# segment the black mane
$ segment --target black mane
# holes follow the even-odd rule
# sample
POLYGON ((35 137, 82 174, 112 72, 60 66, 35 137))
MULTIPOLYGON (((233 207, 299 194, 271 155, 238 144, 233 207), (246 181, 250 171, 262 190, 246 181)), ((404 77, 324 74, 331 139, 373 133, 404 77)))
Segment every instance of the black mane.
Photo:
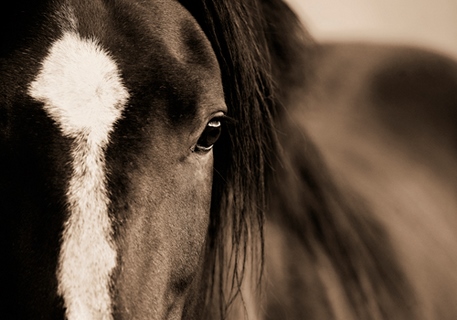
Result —
MULTIPOLYGON (((206 268, 208 275, 203 275, 203 281, 210 280, 205 284, 210 290, 205 305, 216 303, 222 313, 239 290, 245 267, 247 248, 252 246, 258 248, 262 257, 264 211, 266 210, 266 178, 271 175, 279 153, 279 148, 275 124, 276 115, 282 112, 283 103, 288 97, 293 88, 300 86, 304 83, 305 75, 300 69, 305 70, 308 47, 311 42, 301 29, 298 19, 282 1, 191 1, 183 0, 183 5, 193 14, 211 42, 220 63, 226 99, 229 111, 228 115, 234 119, 234 124, 229 127, 221 143, 229 146, 223 150, 215 149, 215 172, 210 231, 209 229, 206 268), (232 268, 235 270, 233 278, 229 280, 230 293, 224 298, 223 278, 232 268), (227 239, 231 239, 233 252, 226 248, 227 239), (228 258, 234 255, 234 266, 229 265, 228 258)), ((262 266, 259 260, 258 267, 262 266)))

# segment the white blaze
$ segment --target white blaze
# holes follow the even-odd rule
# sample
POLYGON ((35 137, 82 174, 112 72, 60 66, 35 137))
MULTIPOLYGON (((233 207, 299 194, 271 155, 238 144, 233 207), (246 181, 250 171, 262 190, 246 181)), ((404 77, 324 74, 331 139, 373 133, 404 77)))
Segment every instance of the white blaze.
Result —
POLYGON ((29 94, 35 99, 44 103, 44 109, 59 127, 63 135, 73 139, 72 152, 72 175, 67 192, 69 216, 64 226, 57 273, 59 294, 64 297, 67 319, 111 319, 110 279, 111 273, 116 264, 116 250, 113 243, 111 222, 108 213, 109 200, 106 188, 105 161, 104 153, 114 124, 121 116, 129 95, 123 85, 115 61, 95 41, 82 38, 74 32, 67 32, 53 44, 36 78, 29 87, 29 94))

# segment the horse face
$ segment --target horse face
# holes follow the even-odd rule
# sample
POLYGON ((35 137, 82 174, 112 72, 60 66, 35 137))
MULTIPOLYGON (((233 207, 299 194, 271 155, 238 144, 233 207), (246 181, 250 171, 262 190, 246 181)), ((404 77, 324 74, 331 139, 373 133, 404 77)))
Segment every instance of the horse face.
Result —
POLYGON ((219 118, 226 112, 219 68, 210 44, 191 15, 177 3, 169 1, 99 3, 95 0, 42 6, 43 13, 33 19, 36 34, 26 40, 11 42, 11 48, 2 58, 2 114, 6 115, 1 137, 2 148, 7 151, 2 159, 3 181, 5 222, 16 226, 6 233, 12 260, 5 277, 21 274, 34 267, 40 284, 34 285, 17 275, 11 288, 16 306, 23 306, 17 314, 49 315, 49 309, 60 304, 69 319, 94 318, 179 319, 192 280, 199 270, 209 219, 213 165, 212 148, 221 130, 219 118))

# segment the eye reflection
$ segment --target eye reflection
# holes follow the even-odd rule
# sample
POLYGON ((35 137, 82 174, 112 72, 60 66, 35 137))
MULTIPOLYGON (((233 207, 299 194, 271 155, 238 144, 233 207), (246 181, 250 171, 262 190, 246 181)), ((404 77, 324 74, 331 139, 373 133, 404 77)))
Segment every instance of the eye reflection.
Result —
POLYGON ((207 152, 211 150, 219 138, 221 134, 222 128, 222 122, 220 118, 216 118, 208 122, 205 129, 196 144, 194 151, 201 152, 207 152))

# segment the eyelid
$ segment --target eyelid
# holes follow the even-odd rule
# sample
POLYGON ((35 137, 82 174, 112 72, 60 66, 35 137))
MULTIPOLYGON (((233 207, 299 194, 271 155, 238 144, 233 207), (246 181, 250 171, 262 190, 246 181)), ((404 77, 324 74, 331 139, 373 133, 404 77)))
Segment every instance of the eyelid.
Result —
POLYGON ((231 125, 236 123, 236 121, 235 119, 231 117, 226 115, 225 113, 221 113, 220 115, 217 114, 214 116, 212 118, 208 123, 216 119, 222 123, 223 124, 229 124, 231 125))

